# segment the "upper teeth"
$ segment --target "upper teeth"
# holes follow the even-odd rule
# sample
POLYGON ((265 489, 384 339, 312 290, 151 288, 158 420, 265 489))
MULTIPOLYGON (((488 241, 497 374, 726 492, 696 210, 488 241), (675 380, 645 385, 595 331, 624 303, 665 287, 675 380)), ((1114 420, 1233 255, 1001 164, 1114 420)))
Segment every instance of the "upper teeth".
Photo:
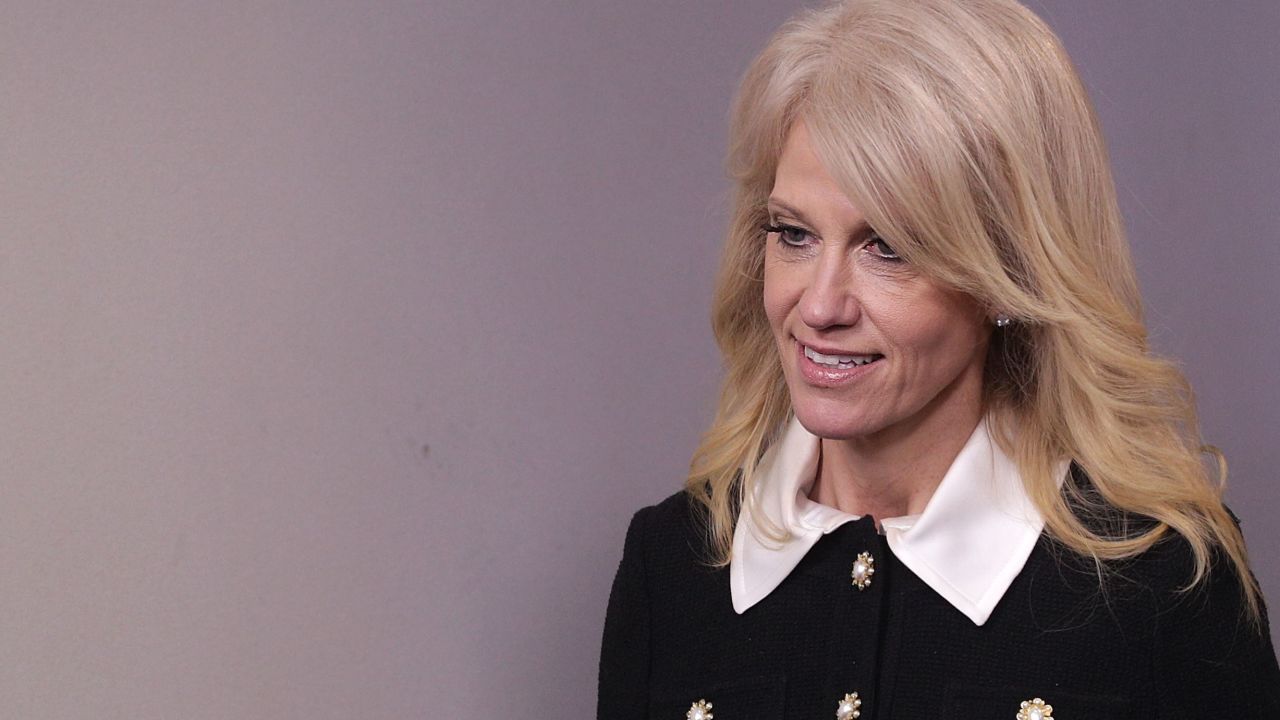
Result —
POLYGON ((805 355, 816 363, 828 365, 836 365, 845 364, 862 365, 870 362, 876 359, 877 355, 859 356, 824 355, 806 346, 804 349, 805 355))

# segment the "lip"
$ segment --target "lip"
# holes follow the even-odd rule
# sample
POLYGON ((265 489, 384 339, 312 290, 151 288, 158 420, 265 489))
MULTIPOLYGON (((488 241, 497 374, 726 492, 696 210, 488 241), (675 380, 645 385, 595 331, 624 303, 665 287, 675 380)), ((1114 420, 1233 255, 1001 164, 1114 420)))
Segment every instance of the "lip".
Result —
POLYGON ((881 355, 881 353, 858 351, 852 351, 844 349, 829 347, 803 342, 793 336, 793 341, 800 345, 803 352, 804 346, 824 355, 845 356, 858 356, 881 355))
MULTIPOLYGON (((810 385, 828 388, 839 387, 853 383, 877 368, 883 362, 883 357, 866 364, 849 368, 833 368, 817 364, 804 354, 805 345, 793 337, 798 365, 801 374, 810 385)), ((812 349, 824 355, 880 355, 880 353, 853 353, 846 351, 826 349, 808 345, 812 349)))

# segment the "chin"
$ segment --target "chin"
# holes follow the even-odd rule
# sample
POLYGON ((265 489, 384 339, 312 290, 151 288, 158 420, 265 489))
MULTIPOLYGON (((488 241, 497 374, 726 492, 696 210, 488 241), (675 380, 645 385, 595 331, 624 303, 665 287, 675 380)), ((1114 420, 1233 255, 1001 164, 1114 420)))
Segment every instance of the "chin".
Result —
POLYGON ((812 434, 825 439, 841 440, 865 436, 881 428, 856 410, 850 408, 847 403, 802 401, 793 404, 795 416, 802 426, 812 434))

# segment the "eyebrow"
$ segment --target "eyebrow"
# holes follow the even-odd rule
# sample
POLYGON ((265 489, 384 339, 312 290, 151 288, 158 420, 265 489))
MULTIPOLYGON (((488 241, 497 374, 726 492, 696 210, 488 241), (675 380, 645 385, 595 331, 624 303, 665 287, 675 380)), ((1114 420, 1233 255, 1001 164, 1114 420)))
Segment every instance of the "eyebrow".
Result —
MULTIPOLYGON (((786 202, 777 198, 771 196, 767 202, 767 207, 775 207, 796 217, 797 219, 810 225, 815 225, 811 221, 806 218, 805 214, 786 202)), ((853 230, 853 235, 861 235, 873 230, 865 218, 858 223, 853 230)))

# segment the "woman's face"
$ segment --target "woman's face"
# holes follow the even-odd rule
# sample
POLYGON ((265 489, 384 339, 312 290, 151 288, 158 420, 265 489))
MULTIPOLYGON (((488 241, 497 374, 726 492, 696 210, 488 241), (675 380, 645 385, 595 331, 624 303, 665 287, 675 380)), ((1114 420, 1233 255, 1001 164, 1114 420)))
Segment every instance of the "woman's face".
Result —
POLYGON ((892 436, 940 427, 939 423, 975 421, 981 412, 983 364, 991 329, 982 310, 971 298, 922 276, 894 255, 891 238, 881 239, 868 228, 860 211, 851 204, 810 148, 806 126, 797 121, 784 144, 769 203, 770 222, 774 229, 767 236, 763 299, 797 418, 813 434, 830 439, 870 438, 889 430, 892 436))

